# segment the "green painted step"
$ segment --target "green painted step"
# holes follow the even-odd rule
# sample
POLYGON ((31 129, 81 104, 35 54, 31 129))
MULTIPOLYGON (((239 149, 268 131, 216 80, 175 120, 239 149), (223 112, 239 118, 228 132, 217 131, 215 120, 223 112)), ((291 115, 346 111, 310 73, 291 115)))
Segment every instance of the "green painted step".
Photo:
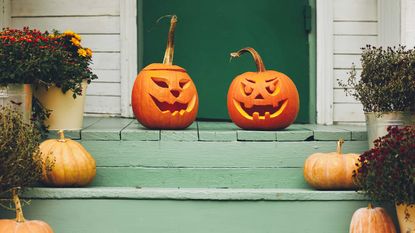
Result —
POLYGON ((140 187, 187 188, 305 188, 309 186, 304 182, 302 169, 305 159, 310 155, 317 152, 330 152, 336 150, 336 140, 341 137, 348 140, 344 146, 344 152, 351 152, 360 153, 367 150, 366 133, 364 127, 305 125, 292 125, 288 129, 280 131, 249 131, 243 130, 229 122, 195 122, 188 128, 184 130, 149 130, 140 125, 135 119, 121 118, 102 118, 86 117, 84 124, 84 129, 76 132, 69 132, 69 136, 80 141, 97 161, 97 175, 91 186, 98 187, 140 187))
MULTIPOLYGON (((267 233, 272 232, 295 233, 301 232, 314 233, 347 233, 352 214, 356 209, 367 205, 367 201, 359 194, 351 191, 318 191, 302 189, 172 189, 100 188, 84 188, 56 189, 38 188, 21 196, 32 199, 29 206, 24 206, 25 214, 28 219, 41 219, 47 221, 58 233, 113 233, 136 232, 167 233, 181 233, 185 232, 202 233, 218 232, 229 233, 267 233)), ((13 212, 0 209, 0 218, 13 218, 13 212)), ((394 215, 393 208, 387 206, 390 214, 394 215)))
MULTIPOLYGON (((97 162, 97 175, 92 186, 127 187, 201 188, 303 188, 308 187, 303 178, 303 165, 306 158, 313 153, 334 151, 336 147, 336 141, 275 142, 242 142, 238 141, 230 142, 183 141, 179 142, 175 141, 85 141, 80 141, 94 157, 97 162)), ((344 144, 344 153, 353 152, 360 153, 367 149, 367 141, 349 141, 344 144)))
MULTIPOLYGON (((367 140, 367 134, 364 126, 356 126, 340 125, 328 126, 304 124, 296 124, 292 125, 286 129, 278 131, 262 131, 242 130, 230 122, 207 122, 201 121, 193 123, 190 127, 184 130, 150 130, 145 128, 134 119, 129 118, 95 117, 85 117, 83 129, 79 130, 68 131, 67 136, 74 139, 78 139, 94 141, 191 141, 288 141, 337 141, 341 136, 344 140, 363 141, 367 140)), ((56 138, 56 132, 52 131, 49 135, 52 138, 56 138)))

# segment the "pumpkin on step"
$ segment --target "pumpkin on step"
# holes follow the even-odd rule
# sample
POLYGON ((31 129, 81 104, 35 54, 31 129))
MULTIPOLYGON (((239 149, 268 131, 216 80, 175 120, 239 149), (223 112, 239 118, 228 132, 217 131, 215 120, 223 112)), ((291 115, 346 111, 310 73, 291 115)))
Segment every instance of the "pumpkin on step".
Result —
POLYGON ((91 183, 96 174, 96 164, 94 159, 79 142, 64 138, 64 131, 59 131, 60 138, 47 140, 40 144, 40 148, 43 164, 43 175, 42 180, 45 184, 49 185, 62 187, 81 186, 85 186, 91 183), (53 163, 51 169, 46 168, 49 163, 53 163))
POLYGON ((174 45, 174 34, 177 18, 174 14, 171 19, 171 24, 164 59, 162 64, 156 63, 146 66, 138 75, 135 81, 132 92, 132 108, 136 118, 143 125, 148 128, 155 129, 183 129, 188 127, 195 120, 198 110, 198 95, 195 85, 185 69, 179 66, 173 65, 174 45))
POLYGON ((352 219, 350 225, 349 233, 396 233, 396 229, 394 224, 391 218, 383 208, 378 207, 374 208, 370 203, 367 208, 360 208, 353 214, 352 219))
POLYGON ((304 177, 308 184, 317 189, 352 189, 356 187, 356 186, 353 180, 353 171, 357 170, 358 166, 357 167, 358 162, 359 154, 342 154, 342 146, 345 140, 341 139, 337 143, 337 151, 329 153, 317 153, 313 154, 306 159, 304 167, 304 177))
POLYGON ((251 53, 255 61, 257 68, 257 72, 246 72, 236 77, 232 82, 228 91, 227 100, 228 113, 233 122, 238 126, 244 129, 269 130, 282 129, 287 127, 294 122, 299 111, 299 95, 296 86, 288 76, 282 73, 272 70, 266 70, 263 62, 259 54, 252 48, 247 47, 231 54, 231 58, 235 58, 247 52, 251 53))
POLYGON ((30 221, 25 219, 23 213, 21 205, 20 200, 15 189, 12 191, 13 195, 13 200, 16 210, 16 219, 0 219, 0 232, 3 233, 53 233, 52 228, 46 223, 42 221, 36 220, 32 220, 30 221))

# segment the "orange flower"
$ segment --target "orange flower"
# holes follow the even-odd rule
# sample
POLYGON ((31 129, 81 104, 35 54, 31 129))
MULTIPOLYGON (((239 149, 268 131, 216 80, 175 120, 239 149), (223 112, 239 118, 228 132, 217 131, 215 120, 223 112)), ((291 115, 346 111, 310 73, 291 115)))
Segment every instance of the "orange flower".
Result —
POLYGON ((80 41, 78 40, 74 37, 70 40, 74 46, 79 47, 80 47, 80 41))

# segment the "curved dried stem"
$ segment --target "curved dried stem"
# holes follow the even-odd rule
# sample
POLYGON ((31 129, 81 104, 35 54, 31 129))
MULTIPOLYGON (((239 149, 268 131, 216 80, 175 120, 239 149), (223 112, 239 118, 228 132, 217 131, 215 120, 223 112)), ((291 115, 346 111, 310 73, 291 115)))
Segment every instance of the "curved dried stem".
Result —
POLYGON ((250 47, 247 47, 240 50, 236 52, 233 52, 230 54, 231 58, 237 58, 241 56, 242 54, 246 53, 250 53, 253 57, 256 64, 257 70, 257 72, 264 72, 266 71, 265 66, 261 57, 258 52, 254 49, 250 47))

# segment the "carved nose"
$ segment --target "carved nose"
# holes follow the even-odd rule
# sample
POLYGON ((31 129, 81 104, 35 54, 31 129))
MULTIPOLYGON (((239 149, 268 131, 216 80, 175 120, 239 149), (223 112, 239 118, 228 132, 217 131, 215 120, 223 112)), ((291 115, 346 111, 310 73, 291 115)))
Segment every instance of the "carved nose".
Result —
POLYGON ((259 92, 258 95, 254 98, 257 99, 264 99, 264 98, 259 92))
POLYGON ((176 90, 170 90, 171 94, 176 97, 178 97, 180 95, 180 91, 176 90))

